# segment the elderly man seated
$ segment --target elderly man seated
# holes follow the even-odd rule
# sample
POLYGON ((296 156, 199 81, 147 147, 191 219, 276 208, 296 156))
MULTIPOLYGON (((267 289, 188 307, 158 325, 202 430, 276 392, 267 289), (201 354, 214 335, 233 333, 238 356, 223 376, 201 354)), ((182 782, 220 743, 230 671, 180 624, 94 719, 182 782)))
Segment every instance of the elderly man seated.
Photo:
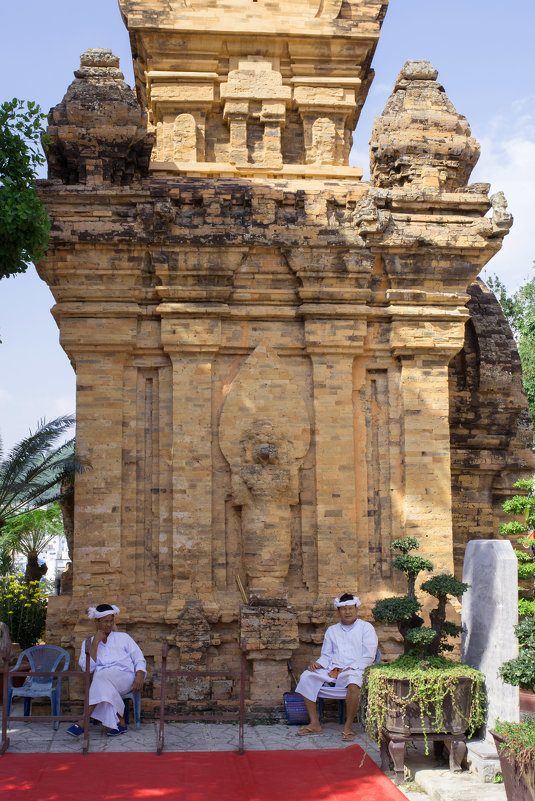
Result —
MULTIPOLYGON (((114 631, 115 617, 120 611, 116 605, 101 604, 88 609, 88 618, 95 620, 95 635, 91 638, 90 653, 90 670, 93 675, 89 697, 89 713, 91 717, 102 722, 108 729, 107 734, 111 736, 125 733, 127 729, 124 719, 124 702, 121 696, 131 690, 141 690, 146 674, 146 663, 141 649, 127 633, 114 631)), ((81 736, 84 732, 82 719, 67 729, 68 733, 76 737, 81 736)), ((86 666, 85 642, 80 655, 79 664, 84 671, 86 666)))
POLYGON ((319 659, 311 664, 301 676, 295 691, 302 694, 311 722, 296 733, 300 736, 316 735, 322 732, 316 708, 316 700, 323 685, 346 689, 346 719, 342 732, 342 740, 349 741, 354 739, 352 727, 360 703, 360 690, 364 669, 375 661, 378 639, 373 626, 357 617, 357 608, 361 603, 358 597, 348 593, 344 593, 333 601, 341 620, 327 629, 319 659))

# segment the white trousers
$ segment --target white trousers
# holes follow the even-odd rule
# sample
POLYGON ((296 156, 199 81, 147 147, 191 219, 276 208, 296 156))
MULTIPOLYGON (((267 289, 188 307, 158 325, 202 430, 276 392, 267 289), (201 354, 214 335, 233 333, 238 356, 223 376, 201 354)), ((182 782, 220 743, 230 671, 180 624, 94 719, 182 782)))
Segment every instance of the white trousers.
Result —
MULTIPOLYGON (((316 701, 319 692, 324 682, 332 682, 333 680, 328 674, 327 669, 321 668, 314 671, 306 670, 301 674, 299 681, 296 687, 296 692, 299 693, 309 700, 316 701)), ((332 690, 347 690, 348 684, 356 684, 360 687, 362 683, 362 670, 348 670, 339 674, 335 682, 335 686, 332 690)), ((341 694, 334 697, 343 697, 341 694)))
POLYGON ((120 693, 126 693, 131 689, 135 675, 126 671, 110 668, 104 668, 93 673, 89 696, 89 706, 96 705, 90 716, 102 722, 108 728, 117 729, 119 717, 123 715, 124 703, 120 693))

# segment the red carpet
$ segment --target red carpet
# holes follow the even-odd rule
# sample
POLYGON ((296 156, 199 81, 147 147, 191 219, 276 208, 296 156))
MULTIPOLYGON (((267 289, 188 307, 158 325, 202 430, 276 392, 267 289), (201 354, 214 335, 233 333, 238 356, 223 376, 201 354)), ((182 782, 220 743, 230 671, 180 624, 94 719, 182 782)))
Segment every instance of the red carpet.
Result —
POLYGON ((195 752, 165 753, 160 756, 152 753, 44 754, 6 754, 0 758, 0 796, 3 801, 328 801, 401 801, 405 798, 368 757, 360 768, 362 751, 358 745, 339 750, 273 751, 248 751, 241 756, 232 752, 195 752))

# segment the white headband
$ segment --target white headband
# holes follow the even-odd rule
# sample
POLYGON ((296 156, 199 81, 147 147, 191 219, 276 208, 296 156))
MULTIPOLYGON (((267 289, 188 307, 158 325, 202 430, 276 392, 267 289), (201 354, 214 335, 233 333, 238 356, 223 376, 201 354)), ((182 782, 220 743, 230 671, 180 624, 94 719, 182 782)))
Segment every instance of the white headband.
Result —
POLYGON ((99 619, 106 616, 111 615, 115 615, 119 614, 120 610, 117 606, 111 604, 111 609, 104 610, 99 612, 95 607, 89 607, 87 613, 89 619, 99 619))
POLYGON ((353 598, 349 600, 343 601, 341 602, 339 598, 334 598, 334 607, 337 608, 345 606, 350 606, 354 605, 357 607, 361 605, 361 601, 357 596, 353 596, 353 598))

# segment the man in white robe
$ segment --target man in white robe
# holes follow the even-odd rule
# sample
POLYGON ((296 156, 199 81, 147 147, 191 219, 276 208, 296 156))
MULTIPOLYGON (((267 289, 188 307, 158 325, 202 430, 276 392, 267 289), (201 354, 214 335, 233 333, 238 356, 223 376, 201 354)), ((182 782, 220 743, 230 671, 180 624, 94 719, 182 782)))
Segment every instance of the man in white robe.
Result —
POLYGON ((360 690, 364 670, 375 661, 378 639, 373 626, 369 623, 358 618, 357 608, 361 603, 359 597, 346 593, 334 600, 334 606, 338 610, 340 621, 327 629, 319 659, 311 664, 301 675, 296 691, 303 696, 310 719, 309 725, 302 728, 296 733, 301 736, 320 734, 322 730, 317 713, 316 702, 318 694, 324 684, 346 690, 346 719, 342 732, 342 740, 349 741, 354 739, 352 727, 360 703, 360 690))
MULTIPOLYGON (((102 604, 88 609, 88 617, 95 620, 96 633, 90 640, 90 670, 93 675, 89 696, 89 713, 91 717, 102 722, 107 727, 109 736, 126 733, 127 729, 124 719, 124 702, 121 695, 132 690, 141 690, 146 676, 146 663, 142 651, 132 638, 126 633, 114 631, 115 616, 120 610, 116 605, 102 604)), ((80 736, 84 733, 83 718, 66 730, 73 736, 80 736)), ((80 666, 84 671, 86 667, 85 642, 78 661, 80 666)))

